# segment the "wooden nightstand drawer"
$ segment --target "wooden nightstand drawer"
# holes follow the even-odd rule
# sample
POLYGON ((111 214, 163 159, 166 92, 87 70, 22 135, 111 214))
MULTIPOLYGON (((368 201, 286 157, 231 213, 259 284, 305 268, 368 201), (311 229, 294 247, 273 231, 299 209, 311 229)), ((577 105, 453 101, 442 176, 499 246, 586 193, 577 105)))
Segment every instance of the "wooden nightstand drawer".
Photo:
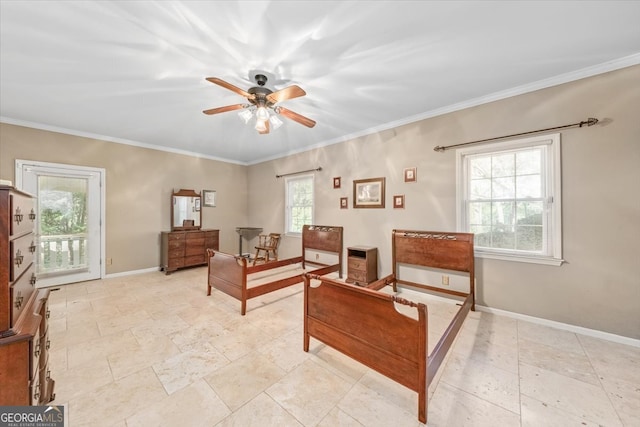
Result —
POLYGON ((366 268, 366 259, 350 257, 348 259, 348 269, 359 270, 365 270, 366 268))

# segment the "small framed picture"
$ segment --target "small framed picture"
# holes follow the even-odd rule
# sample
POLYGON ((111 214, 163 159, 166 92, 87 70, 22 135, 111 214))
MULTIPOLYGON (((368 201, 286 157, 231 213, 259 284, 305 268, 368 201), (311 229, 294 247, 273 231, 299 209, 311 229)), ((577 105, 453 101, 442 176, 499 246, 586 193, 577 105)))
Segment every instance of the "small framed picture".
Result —
POLYGON ((203 190, 203 205, 206 207, 215 207, 216 205, 216 191, 208 190, 203 190))
POLYGON ((405 168, 404 171, 404 182, 416 182, 417 180, 417 171, 415 167, 411 167, 413 168, 405 168))
POLYGON ((334 177, 333 180, 333 188, 336 189, 340 188, 341 186, 341 178, 339 177, 334 177))
POLYGON ((340 200, 340 208, 343 209, 348 209, 348 197, 341 197, 340 200))
POLYGON ((393 200, 393 207, 396 208, 402 209, 404 208, 404 204, 405 196, 403 195, 394 195, 393 200))

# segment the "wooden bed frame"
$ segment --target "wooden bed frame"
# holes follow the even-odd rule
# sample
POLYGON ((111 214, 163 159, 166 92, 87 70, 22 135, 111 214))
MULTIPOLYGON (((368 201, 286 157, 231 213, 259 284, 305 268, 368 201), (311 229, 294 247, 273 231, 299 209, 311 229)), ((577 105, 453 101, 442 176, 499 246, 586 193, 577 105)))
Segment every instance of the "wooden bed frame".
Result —
POLYGON ((302 255, 296 257, 250 266, 247 258, 207 249, 209 258, 208 271, 207 296, 211 295, 212 287, 217 289, 241 301, 241 314, 246 315, 247 300, 274 291, 299 283, 303 282, 305 271, 296 270, 289 272, 287 277, 279 277, 252 287, 251 274, 277 269, 296 264, 301 264, 303 270, 307 269, 307 263, 318 267, 310 271, 319 275, 326 275, 333 272, 338 272, 338 277, 342 279, 343 237, 343 227, 333 226, 304 225, 302 233, 302 255), (337 254, 338 260, 336 264, 329 265, 306 259, 308 250, 322 251, 337 254))
POLYGON ((364 287, 348 284, 315 274, 305 274, 304 301, 304 351, 308 353, 311 336, 418 393, 418 420, 423 423, 427 423, 427 401, 428 387, 445 357, 464 321, 469 310, 475 310, 473 234, 399 230, 393 230, 392 237, 393 273, 364 287), (427 306, 422 303, 416 303, 378 291, 385 286, 392 285, 397 292, 397 284, 425 289, 464 298, 457 313, 432 351, 428 355, 428 319, 427 306), (469 273, 469 293, 438 288, 400 279, 398 275, 398 265, 425 267, 465 272, 469 273), (415 307, 417 311, 416 319, 400 314, 395 307, 396 303, 415 307))

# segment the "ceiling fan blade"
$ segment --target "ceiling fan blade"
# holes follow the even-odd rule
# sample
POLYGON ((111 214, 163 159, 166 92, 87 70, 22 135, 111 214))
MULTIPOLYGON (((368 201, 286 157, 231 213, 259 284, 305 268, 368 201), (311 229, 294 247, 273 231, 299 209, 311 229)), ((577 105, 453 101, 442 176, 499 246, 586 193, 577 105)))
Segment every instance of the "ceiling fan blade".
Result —
POLYGON ((212 108, 213 109, 204 110, 203 113, 209 115, 215 114, 241 109, 246 107, 246 104, 233 104, 235 105, 230 105, 222 107, 212 108))
POLYGON ((306 93, 303 89, 296 85, 293 85, 280 90, 279 90, 268 95, 266 97, 268 101, 274 104, 282 101, 299 97, 306 95, 306 93))
POLYGON ((277 112, 288 118, 293 120, 301 124, 310 128, 314 127, 316 123, 315 121, 294 112, 283 107, 278 107, 277 112))
POLYGON ((234 92, 243 96, 249 99, 254 99, 254 95, 253 95, 242 89, 236 86, 218 78, 214 77, 209 77, 205 79, 212 83, 216 84, 234 92))

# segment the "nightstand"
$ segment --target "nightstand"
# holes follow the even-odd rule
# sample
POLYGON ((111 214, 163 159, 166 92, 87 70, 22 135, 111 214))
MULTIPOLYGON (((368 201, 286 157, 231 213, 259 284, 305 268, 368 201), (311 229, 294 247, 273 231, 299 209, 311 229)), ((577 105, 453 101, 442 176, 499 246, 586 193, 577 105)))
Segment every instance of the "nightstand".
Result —
POLYGON ((347 247, 347 275, 346 282, 363 286, 377 280, 377 247, 361 246, 347 247))

